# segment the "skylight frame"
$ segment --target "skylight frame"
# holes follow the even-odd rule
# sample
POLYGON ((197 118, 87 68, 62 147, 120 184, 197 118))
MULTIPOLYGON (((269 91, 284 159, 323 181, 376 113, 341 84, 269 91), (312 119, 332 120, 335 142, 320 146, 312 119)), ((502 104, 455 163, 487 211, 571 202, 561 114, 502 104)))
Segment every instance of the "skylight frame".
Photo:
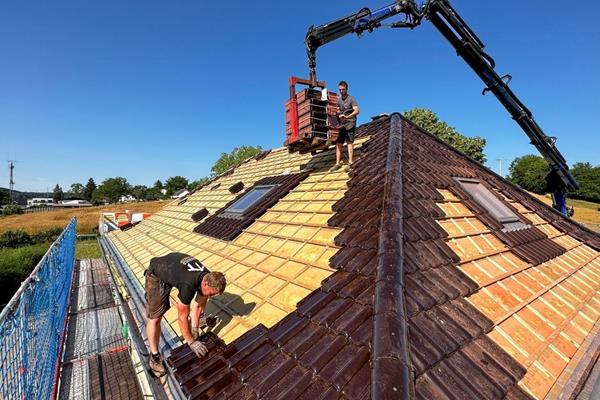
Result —
POLYGON ((504 225, 506 225, 521 222, 521 220, 515 212, 509 208, 509 206, 496 196, 485 186, 477 179, 455 177, 454 179, 458 182, 461 188, 472 197, 475 202, 486 210, 495 220, 504 225))
POLYGON ((238 218, 242 217, 251 209, 258 203, 262 200, 277 187, 281 185, 277 184, 272 184, 270 185, 261 185, 255 186, 246 193, 236 201, 224 210, 221 215, 225 217, 229 217, 238 218), (248 204, 240 207, 241 202, 243 204, 250 197, 258 191, 264 191, 259 196, 251 200, 248 204))

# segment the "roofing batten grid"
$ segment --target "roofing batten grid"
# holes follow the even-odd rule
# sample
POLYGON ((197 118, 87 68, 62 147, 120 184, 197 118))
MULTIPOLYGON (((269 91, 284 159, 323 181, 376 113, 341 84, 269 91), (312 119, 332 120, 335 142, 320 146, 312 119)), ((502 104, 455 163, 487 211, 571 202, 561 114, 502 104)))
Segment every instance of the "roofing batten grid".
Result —
MULTIPOLYGON (((493 363, 481 364, 468 341, 459 338, 462 349, 453 354, 456 339, 463 336, 457 331, 453 332, 452 341, 444 343, 443 337, 430 328, 425 332, 420 331, 428 324, 421 318, 411 316, 411 340, 429 336, 431 349, 441 353, 444 367, 436 371, 427 372, 417 379, 417 395, 426 388, 440 390, 437 397, 452 390, 460 390, 466 398, 495 398, 503 393, 511 396, 544 398, 567 363, 578 362, 568 350, 567 341, 577 346, 585 335, 593 335, 591 320, 598 323, 598 313, 591 310, 589 301, 598 295, 600 279, 596 252, 572 237, 554 221, 567 221, 488 170, 454 151, 449 152, 446 145, 414 128, 405 138, 412 136, 412 148, 405 152, 404 163, 413 167, 403 175, 411 181, 434 186, 441 195, 436 200, 439 209, 433 213, 446 234, 441 236, 445 247, 450 246, 463 281, 471 286, 470 291, 461 294, 467 299, 469 308, 486 321, 482 327, 485 335, 476 340, 507 352, 512 356, 492 357, 493 363), (519 212, 521 219, 534 225, 521 231, 503 233, 501 226, 459 189, 452 178, 457 176, 477 179, 491 187, 519 212), (511 380, 491 372, 490 366, 503 359, 514 367, 511 380), (459 353, 463 353, 460 371, 452 370, 459 353), (486 371, 482 377, 477 371, 486 371), (581 319, 573 317, 582 313, 581 319)), ((435 279, 432 274, 415 286, 412 276, 407 277, 407 292, 412 299, 407 306, 413 313, 421 307, 434 311, 437 303, 444 303, 452 291, 442 285, 452 281, 435 279), (418 290, 419 286, 428 287, 427 291, 418 290)), ((431 246, 409 247, 408 258, 427 262, 436 258, 431 246)), ((411 345, 412 355, 427 360, 426 353, 411 345)), ((405 237, 411 237, 410 223, 404 223, 405 237)), ((598 244, 598 239, 587 235, 588 244, 598 244)), ((417 215, 425 211, 419 207, 408 207, 417 215)), ((405 199, 412 190, 405 184, 405 199)), ((447 330, 451 321, 443 317, 447 330)), ((468 323, 459 326, 468 329, 468 323)))
POLYGON ((213 269, 226 273, 231 291, 240 299, 209 302, 212 311, 231 318, 209 341, 210 355, 197 360, 185 346, 175 350, 169 361, 187 397, 205 399, 283 398, 287 400, 320 398, 513 399, 551 398, 557 393, 573 398, 579 393, 595 359, 585 352, 595 354, 600 315, 600 239, 553 211, 497 175, 395 114, 357 128, 359 153, 349 174, 324 172, 333 162, 332 151, 302 156, 277 149, 259 161, 246 162, 209 186, 198 190, 181 207, 172 204, 131 230, 108 235, 139 279, 151 257, 170 251, 190 252, 213 269), (212 215, 236 198, 226 189, 238 181, 250 187, 264 177, 307 169, 306 165, 314 167, 307 178, 231 241, 223 241, 193 233, 192 213, 204 208, 212 215), (494 219, 487 210, 462 190, 455 178, 476 179, 520 218, 507 227, 494 219), (231 316, 231 310, 239 301, 256 303, 249 313, 231 316))
MULTIPOLYGON (((318 288, 300 302, 296 310, 270 329, 260 325, 250 331, 224 348, 218 349, 208 359, 198 360, 195 364, 193 380, 186 377, 188 349, 181 349, 169 359, 189 396, 195 398, 244 398, 248 397, 291 398, 311 398, 317 396, 359 398, 370 395, 370 370, 369 362, 372 339, 372 309, 375 277, 377 248, 383 183, 378 173, 385 168, 387 141, 387 132, 382 132, 375 141, 370 139, 362 145, 362 153, 354 166, 345 196, 333 205, 334 215, 329 221, 329 226, 345 228, 335 239, 336 245, 344 246, 331 260, 332 266, 340 268, 318 288), (225 388, 223 382, 230 382, 225 388), (352 262, 346 262, 349 256, 352 262)), ((364 127, 359 132, 370 131, 364 127)))
MULTIPOLYGON (((332 151, 313 156, 289 155, 286 149, 277 149, 259 162, 250 161, 242 165, 223 178, 222 190, 199 189, 184 206, 169 205, 128 232, 117 232, 108 236, 125 258, 137 280, 143 282, 143 272, 151 257, 174 251, 188 252, 204 262, 209 268, 226 273, 230 281, 227 295, 209 302, 209 312, 222 314, 224 323, 219 328, 219 333, 227 343, 262 321, 269 327, 294 309, 296 302, 305 296, 332 272, 327 260, 338 250, 332 239, 339 231, 326 226, 326 220, 331 214, 331 207, 343 194, 346 180, 344 173, 326 173, 334 158, 332 151), (193 233, 190 228, 197 225, 189 218, 200 207, 215 205, 216 211, 236 197, 227 191, 228 183, 241 181, 253 183, 266 176, 273 176, 286 171, 296 172, 302 169, 314 170, 310 176, 232 241, 223 241, 193 233)), ((176 310, 172 309, 166 315, 167 323, 177 330, 176 310)), ((360 154, 361 139, 356 139, 357 154, 360 154)), ((176 291, 171 295, 175 302, 176 291)))

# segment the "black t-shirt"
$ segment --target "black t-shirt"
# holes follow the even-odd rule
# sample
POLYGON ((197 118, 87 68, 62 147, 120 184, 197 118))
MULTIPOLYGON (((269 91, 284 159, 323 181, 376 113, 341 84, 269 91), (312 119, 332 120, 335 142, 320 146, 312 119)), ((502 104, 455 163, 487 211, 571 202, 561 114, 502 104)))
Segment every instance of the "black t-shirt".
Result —
POLYGON ((197 292, 197 296, 202 296, 200 284, 204 275, 210 272, 202 265, 202 263, 192 256, 182 253, 170 253, 164 256, 151 258, 148 270, 171 288, 175 286, 178 290, 181 303, 188 305, 190 304, 197 292))

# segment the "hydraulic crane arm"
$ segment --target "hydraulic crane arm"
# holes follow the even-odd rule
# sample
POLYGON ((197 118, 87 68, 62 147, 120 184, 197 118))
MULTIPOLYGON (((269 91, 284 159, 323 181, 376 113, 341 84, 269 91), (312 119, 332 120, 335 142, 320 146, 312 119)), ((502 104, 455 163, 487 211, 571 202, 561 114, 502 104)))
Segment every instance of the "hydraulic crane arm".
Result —
POLYGON ((387 25, 394 28, 413 28, 419 25, 424 17, 428 19, 449 42, 457 52, 481 79, 486 86, 483 92, 491 91, 528 136, 531 142, 551 166, 551 172, 546 178, 550 189, 554 194, 555 208, 566 215, 566 191, 578 190, 578 184, 569 171, 567 162, 555 146, 555 138, 547 136, 533 118, 532 114, 511 90, 508 85, 510 75, 500 77, 496 72, 494 60, 484 52, 484 45, 481 41, 452 7, 448 0, 428 0, 423 6, 417 6, 414 0, 399 0, 394 3, 373 12, 365 8, 356 13, 336 21, 316 27, 310 26, 305 41, 309 61, 310 81, 316 83, 316 50, 321 46, 353 32, 358 35, 382 26, 382 21, 398 14, 405 14, 404 20, 387 25))
POLYGON ((306 49, 309 61, 310 77, 311 81, 316 82, 316 51, 319 47, 344 36, 348 34, 355 33, 360 36, 365 31, 372 32, 374 29, 382 26, 381 21, 401 13, 405 14, 405 21, 400 23, 404 27, 414 27, 419 25, 421 17, 415 20, 414 16, 419 15, 416 5, 413 1, 398 1, 373 12, 368 8, 364 8, 357 12, 344 18, 317 27, 311 26, 308 31, 305 40, 306 49))

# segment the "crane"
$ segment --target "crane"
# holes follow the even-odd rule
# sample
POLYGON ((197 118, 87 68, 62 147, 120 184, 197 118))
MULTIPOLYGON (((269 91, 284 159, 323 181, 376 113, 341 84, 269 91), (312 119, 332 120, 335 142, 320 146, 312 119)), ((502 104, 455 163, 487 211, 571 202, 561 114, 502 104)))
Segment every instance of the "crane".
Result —
POLYGON ((492 92, 526 134, 531 142, 549 164, 551 170, 545 178, 553 195, 553 207, 566 216, 572 215, 572 210, 567 209, 566 198, 567 191, 575 191, 580 187, 570 172, 565 159, 555 146, 556 138, 546 135, 534 119, 530 110, 525 106, 508 86, 511 79, 510 75, 499 76, 495 70, 495 60, 484 51, 484 44, 469 27, 447 0, 428 0, 420 4, 413 0, 398 0, 393 3, 373 11, 368 8, 363 8, 355 13, 335 21, 308 29, 305 40, 309 69, 309 78, 306 83, 312 87, 319 86, 316 75, 316 52, 319 47, 352 33, 359 35, 384 26, 395 28, 405 28, 414 29, 425 19, 431 22, 440 33, 447 39, 457 52, 485 84, 482 94, 492 92), (404 15, 399 21, 384 25, 382 21, 397 15, 404 15))

